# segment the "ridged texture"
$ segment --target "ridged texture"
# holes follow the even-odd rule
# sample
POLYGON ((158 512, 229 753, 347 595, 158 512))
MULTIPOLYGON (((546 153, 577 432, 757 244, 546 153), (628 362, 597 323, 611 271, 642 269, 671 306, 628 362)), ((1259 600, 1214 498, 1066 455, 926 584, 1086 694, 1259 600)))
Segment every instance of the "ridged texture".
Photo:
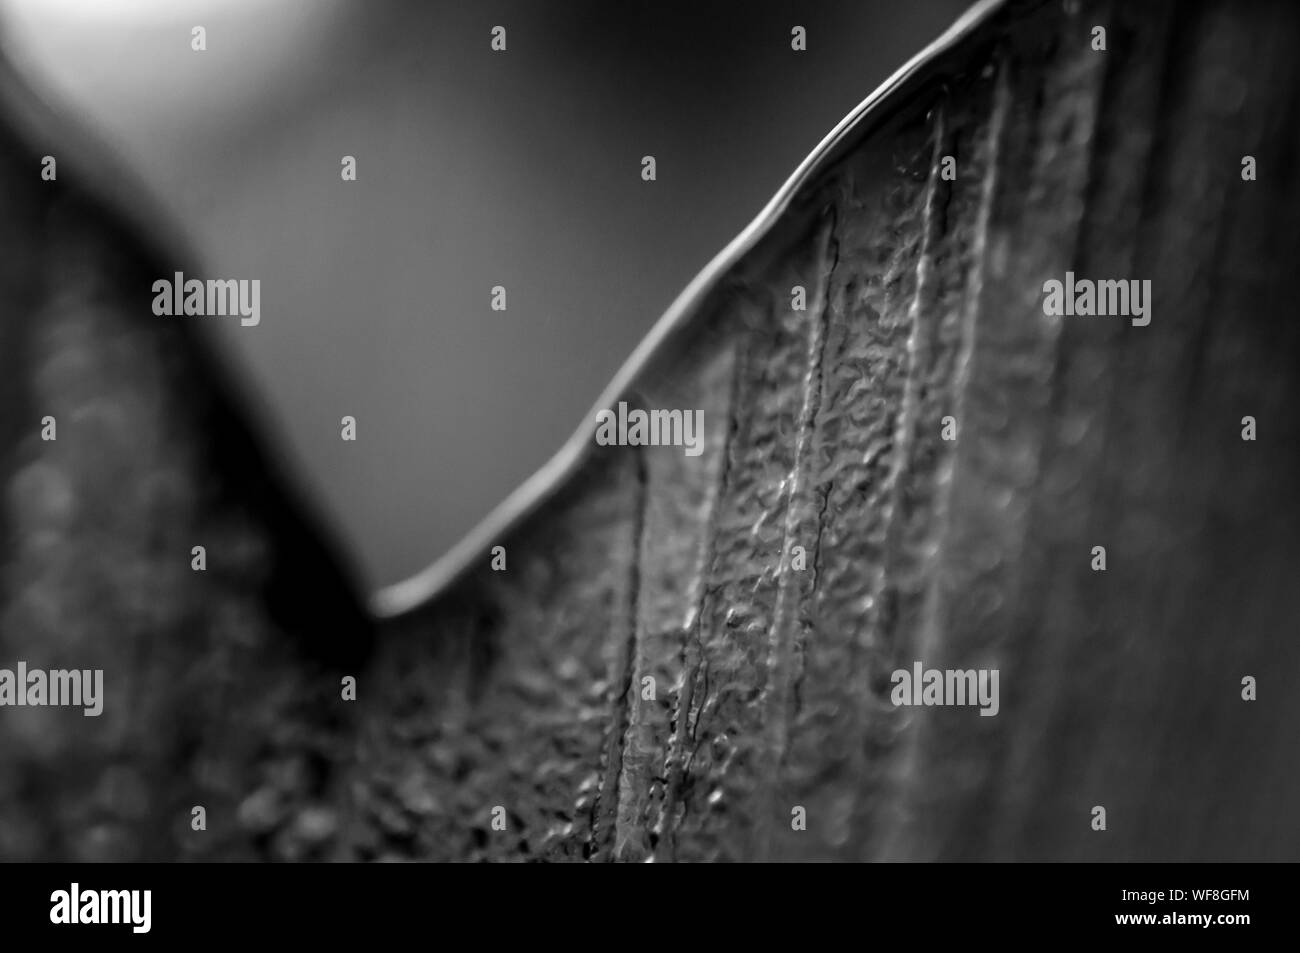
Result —
POLYGON ((540 508, 503 535, 504 572, 488 552, 448 590, 346 650, 353 602, 300 522, 277 521, 281 491, 260 491, 262 458, 230 452, 204 421, 226 402, 194 348, 122 317, 123 267, 92 259, 88 271, 120 275, 112 295, 30 275, 74 256, 76 229, 17 194, 5 228, 4 296, 27 319, 0 324, 6 388, 3 650, 54 659, 63 641, 130 662, 133 700, 111 737, 20 731, 9 712, 1 717, 0 837, 7 856, 128 855, 126 834, 159 823, 155 802, 115 840, 73 809, 122 765, 167 804, 181 833, 151 834, 149 855, 451 860, 1297 859, 1296 821, 1300 571, 1300 350, 1290 270, 1300 248, 1296 50, 1300 11, 1289 2, 1010 4, 871 115, 834 163, 806 182, 782 219, 701 302, 624 396, 633 407, 703 410, 706 449, 597 447, 540 508), (1002 710, 894 707, 889 674, 918 660, 931 668, 998 668, 1002 710), (1152 321, 1043 315, 1042 283, 1071 271, 1086 277, 1151 280, 1152 321), (194 761, 193 745, 217 759, 225 788, 214 794, 167 767, 194 761), (194 847, 186 805, 209 799, 223 849, 194 847), (47 805, 36 797, 74 747, 88 772, 47 805), (199 580, 187 570, 189 542, 207 538, 227 569, 199 580), (34 420, 60 412, 59 444, 39 446, 34 420), (358 676, 359 701, 338 701, 339 673, 358 676), (313 636, 322 627, 341 636, 327 657, 313 636), (1240 699, 1244 675, 1259 678, 1259 701, 1240 699), (1257 157, 1259 180, 1241 181, 1245 154, 1257 157), (1244 415, 1257 418, 1258 440, 1240 439, 1244 415), (1092 806, 1107 808, 1108 830, 1092 830, 1092 806), (1092 27, 1107 27, 1107 51, 1092 50, 1092 27), (1097 545, 1107 548, 1106 572, 1089 567, 1097 545))
MULTIPOLYGON (((632 672, 607 716, 622 746, 600 751, 619 804, 612 856, 596 810, 586 854, 630 860, 1295 858, 1300 842, 1290 806, 1300 777, 1289 762, 1300 651, 1288 633, 1300 603, 1285 582, 1298 567, 1297 346, 1286 265, 1296 254, 1294 13, 1287 5, 1155 5, 1026 5, 1003 12, 801 195, 786 219, 729 275, 643 376, 645 406, 703 408, 710 442, 700 459, 664 447, 606 450, 509 540, 510 571, 474 570, 451 594, 393 625, 453 685, 470 677, 445 675, 445 607, 464 600, 491 620, 455 635, 498 659, 474 677, 505 686, 525 659, 544 659, 546 698, 483 701, 478 710, 524 723, 577 691, 557 678, 574 647, 555 626, 516 626, 539 603, 535 576, 563 580, 565 617, 587 619, 594 632, 586 656, 628 654, 632 672), (983 719, 974 708, 894 708, 889 674, 918 660, 930 667, 999 669, 1001 714, 983 719), (1134 328, 1125 317, 1045 317, 1042 282, 1070 270, 1082 277, 1151 279, 1153 323, 1134 328), (627 506, 620 528, 594 515, 613 495, 627 506), (1244 674, 1273 687, 1254 704, 1239 697, 1244 674), (1239 436, 1245 414, 1269 423, 1255 443, 1239 436), (1243 154, 1270 172, 1243 183, 1243 154), (1107 807, 1108 831, 1091 830, 1093 805, 1107 807), (1091 570, 1092 546, 1106 546, 1108 571, 1091 570), (791 310, 791 286, 807 288, 807 311, 791 310), (1092 26, 1107 27, 1107 51, 1091 49, 1092 26), (946 415, 956 418, 957 440, 941 439, 946 415), (808 568, 792 569, 792 547, 803 546, 808 568), (807 810, 807 830, 792 828, 793 808, 807 810), (645 675, 655 678, 656 700, 641 697, 645 675), (947 155, 958 161, 955 181, 941 175, 947 155), (606 569, 586 569, 593 546, 606 569)), ((538 779, 563 764, 555 757, 526 765, 509 785, 487 754, 447 778, 471 802, 438 822, 460 825, 469 806, 551 804, 538 779)), ((481 825, 476 856, 510 860, 560 856, 558 849, 481 825)), ((554 811, 581 815, 593 799, 563 788, 554 811)), ((439 841, 403 857, 465 858, 454 843, 439 841)), ((552 736, 557 747, 577 742, 575 720, 552 736)), ((382 703, 367 714, 379 726, 393 715, 382 703)))

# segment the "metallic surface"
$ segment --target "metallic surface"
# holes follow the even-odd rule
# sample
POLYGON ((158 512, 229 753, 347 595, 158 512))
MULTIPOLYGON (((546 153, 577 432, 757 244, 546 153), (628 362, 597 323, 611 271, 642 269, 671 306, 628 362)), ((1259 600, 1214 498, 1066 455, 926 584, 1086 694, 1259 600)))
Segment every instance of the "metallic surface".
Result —
POLYGON ((8 172, 35 166, 34 146, 4 134, 3 346, 0 647, 35 660, 68 644, 112 662, 130 693, 87 734, 80 713, 41 712, 41 723, 0 722, 0 853, 8 857, 233 857, 444 860, 1293 859, 1300 853, 1296 771, 1300 526, 1300 379, 1291 269, 1300 239, 1294 5, 1263 3, 984 5, 938 49, 845 121, 752 226, 682 296, 600 402, 704 409, 706 451, 575 444, 439 570, 380 602, 390 613, 370 643, 365 618, 218 383, 222 376, 180 326, 146 321, 146 281, 159 262, 75 185, 33 193, 8 172), (895 708, 889 673, 920 659, 928 666, 1000 669, 1001 713, 990 719, 969 708, 895 708), (1153 281, 1153 322, 1043 315, 1041 284, 1066 272, 1153 281), (206 539, 213 572, 188 572, 189 546, 206 539), (60 441, 42 445, 35 421, 59 413, 60 441), (189 805, 208 805, 209 831, 189 831, 189 805), (357 702, 338 699, 341 675, 358 677, 357 702), (1259 180, 1241 181, 1242 155, 1258 157, 1259 180), (1244 675, 1259 678, 1259 701, 1240 699, 1244 675), (1093 25, 1107 25, 1108 51, 1090 49, 1093 25), (792 285, 808 289, 807 311, 790 310, 792 285), (1239 438, 1243 415, 1260 422, 1256 442, 1239 438), (1089 568, 1094 545, 1108 551, 1106 572, 1089 568), (1095 805, 1107 807, 1108 830, 1090 827, 1095 805), (494 545, 506 547, 507 570, 491 569, 494 545), (957 440, 942 439, 943 417, 956 418, 957 440))

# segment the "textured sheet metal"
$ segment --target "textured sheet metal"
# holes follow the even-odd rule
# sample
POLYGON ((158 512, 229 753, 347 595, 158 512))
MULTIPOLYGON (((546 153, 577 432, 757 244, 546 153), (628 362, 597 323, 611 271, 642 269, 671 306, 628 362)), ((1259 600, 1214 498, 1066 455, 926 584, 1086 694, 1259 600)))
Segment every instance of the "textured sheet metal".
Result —
MULTIPOLYGON (((508 573, 492 573, 486 555, 447 593, 392 623, 403 652, 442 674, 458 660, 481 694, 472 711, 546 734, 553 754, 503 777, 515 746, 443 769, 446 783, 481 809, 500 802, 519 815, 510 838, 484 824, 472 854, 438 836, 374 849, 411 857, 547 858, 572 855, 575 835, 589 856, 634 860, 1295 858, 1300 839, 1290 808, 1299 781, 1289 754, 1297 738, 1295 621, 1297 566, 1297 344, 1286 264, 1297 256, 1295 13, 1287 4, 1014 5, 985 21, 932 73, 896 92, 838 159, 804 183, 777 223, 699 300, 626 391, 646 407, 702 407, 711 443, 696 460, 672 448, 596 448, 563 492, 498 541, 511 553, 508 573), (1002 713, 983 719, 972 709, 894 708, 888 675, 918 659, 933 667, 1000 669, 1002 713), (1065 273, 1152 280, 1153 322, 1043 315, 1042 283, 1065 273), (593 702, 555 676, 574 655, 612 661, 613 694, 593 702), (588 740, 586 785, 547 787, 539 777, 570 776, 580 717, 537 718, 553 709, 591 713, 609 734, 588 740), (584 654, 562 625, 534 618, 563 585, 562 616, 590 624, 584 654), (502 692, 539 659, 543 697, 526 700, 502 692), (449 603, 473 606, 480 623, 450 630, 443 620, 449 603), (1275 684, 1267 703, 1240 699, 1244 674, 1275 684), (1268 440, 1242 441, 1240 419, 1270 420, 1268 440), (1275 173, 1242 182, 1243 154, 1275 173), (791 311, 790 288, 808 288, 809 310, 791 311), (1108 571, 1091 571, 1092 546, 1107 547, 1108 571), (470 645, 495 661, 472 676, 470 645), (1108 50, 1091 49, 1092 26, 1107 27, 1108 50), (809 552, 807 571, 790 568, 793 545, 809 552), (1108 830, 1091 829, 1093 806, 1107 807, 1108 830), (958 440, 940 438, 945 415, 957 418, 958 440), (955 182, 940 176, 946 155, 958 160, 955 182), (594 537, 606 569, 586 568, 594 537), (639 693, 647 674, 659 685, 654 702, 639 693), (791 810, 802 806, 808 830, 792 830, 791 810), (608 798, 618 799, 611 844, 608 798)), ((438 690, 407 706, 462 758, 472 727, 441 716, 438 690)), ((377 743, 365 750, 412 771, 409 747, 377 743)), ((376 738, 396 713, 381 702, 369 712, 376 738)), ((363 768, 364 800, 382 797, 363 768)))
POLYGON ((1300 656, 1300 503, 1300 348, 1289 267, 1300 243, 1296 51, 1300 10, 1287 2, 1098 4, 988 4, 971 28, 874 102, 795 183, 775 214, 687 296, 614 394, 637 406, 703 409, 706 450, 587 446, 510 521, 491 524, 424 599, 390 595, 373 645, 356 601, 220 388, 220 375, 182 325, 148 321, 146 289, 157 262, 73 186, 33 191, 33 145, 0 139, 4 194, 3 457, 3 653, 113 660, 131 693, 87 735, 80 713, 0 723, 0 852, 7 856, 156 856, 451 860, 1296 859, 1300 656), (919 658, 932 667, 999 669, 1001 712, 892 706, 889 673, 919 658), (1041 284, 1066 273, 1153 281, 1153 321, 1044 316, 1041 284), (218 572, 188 572, 190 541, 206 541, 218 572), (42 413, 60 414, 58 449, 35 438, 42 413), (188 831, 188 804, 209 805, 208 836, 188 831), (339 675, 358 676, 358 702, 339 700, 339 675), (1259 701, 1240 700, 1242 676, 1260 678, 1259 701), (1258 158, 1258 181, 1240 179, 1244 154, 1258 158), (1240 439, 1242 416, 1258 419, 1259 440, 1240 439), (1108 571, 1090 570, 1094 545, 1107 547, 1108 571), (1091 830, 1093 805, 1107 807, 1108 830, 1091 830), (808 310, 790 309, 792 286, 807 288, 808 310), (1107 27, 1108 50, 1091 49, 1092 26, 1107 27), (506 547, 507 570, 491 569, 493 545, 506 547), (941 439, 943 417, 957 419, 957 440, 941 439))

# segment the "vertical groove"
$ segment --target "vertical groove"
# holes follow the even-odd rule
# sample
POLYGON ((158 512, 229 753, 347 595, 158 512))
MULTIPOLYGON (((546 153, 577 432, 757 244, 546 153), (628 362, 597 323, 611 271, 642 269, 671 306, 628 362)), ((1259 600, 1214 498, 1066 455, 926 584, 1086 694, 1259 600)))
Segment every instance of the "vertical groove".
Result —
POLYGON ((727 402, 728 423, 720 451, 723 455, 715 492, 711 501, 705 544, 701 549, 699 573, 701 581, 696 602, 692 607, 686 625, 686 638, 683 649, 681 682, 677 694, 672 732, 667 748, 664 765, 665 791, 659 815, 654 827, 657 842, 654 847, 654 858, 676 860, 676 827, 672 818, 681 800, 689 760, 687 754, 688 742, 694 738, 693 708, 697 684, 705 661, 700 631, 710 596, 708 583, 716 569, 720 514, 731 483, 733 440, 739 426, 740 393, 748 362, 748 348, 739 347, 733 352, 727 402))
POLYGON ((628 570, 625 629, 620 640, 622 655, 615 657, 615 668, 621 665, 620 681, 612 699, 613 723, 609 730, 602 755, 602 781, 593 806, 593 820, 587 855, 592 859, 608 859, 599 857, 602 825, 612 825, 614 829, 614 843, 611 847, 611 857, 616 857, 618 844, 625 832, 620 829, 619 803, 623 766, 624 740, 633 716, 634 702, 633 680, 636 667, 638 639, 638 612, 643 538, 646 515, 647 483, 645 452, 642 448, 630 448, 634 461, 636 499, 632 507, 633 517, 631 552, 628 570))
MULTIPOLYGON (((1016 111, 998 175, 1018 167, 1027 170, 1026 186, 994 199, 987 287, 978 296, 1000 304, 993 310, 982 303, 963 370, 945 528, 920 632, 924 650, 914 658, 929 666, 998 670, 1009 689, 1027 683, 1022 658, 1016 652, 1024 603, 1033 598, 1023 566, 1034 566, 1041 544, 1031 531, 1033 487, 1041 477, 1064 318, 1044 314, 1039 289, 1045 277, 1063 277, 1076 248, 1089 167, 1089 146, 1096 121, 1107 58, 1092 49, 1074 21, 1055 16, 1023 29, 1050 30, 1057 43, 1023 60, 1004 75, 1013 96, 1027 107, 1016 111)), ((912 784, 921 825, 920 857, 981 855, 991 834, 981 819, 996 799, 996 777, 1008 744, 1001 722, 939 707, 916 712, 913 742, 922 737, 925 753, 912 784)))
POLYGON ((639 584, 634 608, 636 636, 631 656, 633 663, 629 697, 630 715, 623 741, 615 856, 621 860, 641 860, 654 854, 673 729, 673 714, 680 696, 686 654, 700 596, 723 458, 719 452, 727 442, 728 394, 733 386, 730 348, 708 349, 699 364, 685 374, 688 387, 673 389, 673 399, 702 406, 702 455, 692 458, 673 448, 644 451, 644 502, 640 536, 639 584))
POLYGON ((766 700, 764 708, 766 741, 763 750, 767 766, 762 790, 768 807, 761 816, 758 841, 758 857, 765 860, 771 849, 770 831, 775 817, 770 807, 775 793, 775 784, 789 739, 789 704, 797 621, 795 583, 789 563, 791 550, 805 509, 802 498, 810 476, 809 449, 821 400, 822 368, 829 316, 829 289, 840 256, 836 236, 837 214, 832 204, 828 211, 829 220, 821 227, 815 259, 820 271, 808 335, 801 409, 795 437, 795 455, 786 478, 785 518, 782 536, 775 609, 768 639, 766 700))
MULTIPOLYGON (((981 204, 979 210, 972 250, 973 262, 961 328, 961 342, 955 370, 953 415, 959 422, 963 419, 975 348, 975 343, 986 270, 988 266, 988 242, 993 203, 999 184, 998 175, 1001 159, 1002 139, 1011 107, 1011 95, 1007 64, 1004 59, 998 66, 998 74, 987 136, 990 151, 981 204)), ((951 448, 940 466, 939 483, 948 491, 938 495, 936 502, 935 537, 939 545, 935 549, 935 561, 939 559, 943 539, 948 537, 951 524, 951 493, 956 463, 955 449, 951 448)), ((923 650, 933 644, 935 632, 926 625, 919 634, 918 649, 923 650)), ((932 584, 927 595, 927 618, 933 619, 933 603, 938 594, 932 584)), ((938 568, 931 565, 929 575, 932 580, 938 568)))
POLYGON ((940 102, 933 110, 933 150, 922 225, 922 244, 916 267, 915 291, 909 310, 910 333, 907 350, 907 369, 902 402, 896 426, 895 440, 897 448, 890 474, 890 492, 888 498, 888 540, 874 596, 879 599, 880 592, 889 581, 889 571, 898 554, 898 523, 895 519, 905 483, 905 476, 913 465, 913 448, 921 402, 920 392, 925 380, 921 370, 927 363, 935 344, 933 333, 938 331, 926 317, 928 298, 933 289, 934 249, 944 228, 937 208, 942 204, 946 205, 951 196, 951 188, 945 185, 941 173, 942 160, 949 145, 945 102, 940 102))
MULTIPOLYGON (((893 658, 893 619, 885 595, 897 583, 893 575, 900 561, 902 502, 907 476, 913 468, 917 428, 921 426, 922 389, 927 383, 929 365, 938 360, 937 320, 932 320, 930 300, 934 292, 935 251, 946 225, 946 209, 953 192, 942 176, 943 158, 951 147, 947 101, 942 99, 930 112, 932 142, 922 212, 920 248, 917 255, 913 293, 907 309, 908 332, 901 401, 894 429, 892 457, 883 489, 884 542, 878 566, 872 568, 867 581, 869 612, 857 648, 858 656, 893 658)), ((849 836, 855 838, 860 848, 872 835, 868 813, 876 802, 876 788, 883 780, 879 764, 873 763, 872 739, 882 733, 879 721, 888 711, 880 706, 871 670, 854 667, 854 675, 868 682, 854 695, 855 723, 849 729, 855 736, 846 773, 854 787, 849 808, 849 836)))
MULTIPOLYGON (((985 137, 985 175, 972 235, 970 268, 959 327, 959 342, 953 375, 953 414, 960 422, 975 348, 976 331, 989 256, 988 244, 993 204, 999 185, 999 172, 1012 102, 1009 67, 1004 57, 996 58, 996 75, 985 137)), ((922 600, 920 625, 916 631, 907 633, 915 658, 923 656, 938 639, 932 624, 937 597, 937 582, 943 542, 948 536, 951 523, 951 498, 956 455, 953 447, 940 444, 943 455, 936 467, 934 504, 928 544, 920 548, 926 563, 920 568, 926 587, 922 600)), ((920 756, 915 725, 903 737, 897 757, 894 797, 907 800, 920 756)), ((912 850, 902 825, 892 824, 882 834, 882 857, 908 856, 912 850)), ((909 816, 900 804, 894 804, 892 813, 903 818, 909 816)), ((904 651, 903 645, 894 645, 895 654, 904 651)))

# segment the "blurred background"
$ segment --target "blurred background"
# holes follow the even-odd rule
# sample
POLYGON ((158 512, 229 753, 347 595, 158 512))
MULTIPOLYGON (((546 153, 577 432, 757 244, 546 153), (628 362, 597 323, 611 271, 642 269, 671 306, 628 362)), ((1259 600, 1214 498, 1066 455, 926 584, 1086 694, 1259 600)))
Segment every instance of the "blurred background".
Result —
POLYGON ((624 359, 686 283, 746 224, 837 121, 962 12, 963 0, 873 0, 654 2, 575 0, 454 3, 410 0, 0 0, 0 39, 33 85, 62 109, 93 128, 138 173, 199 253, 207 276, 261 279, 261 325, 217 319, 205 325, 236 364, 259 416, 368 589, 395 582, 432 562, 560 447, 624 359), (358 442, 340 440, 341 416, 358 418, 358 442), (357 158, 357 182, 340 180, 340 159, 357 158), (490 30, 506 26, 507 51, 490 50, 490 30), (657 158, 657 181, 641 181, 643 155, 657 158), (790 49, 794 25, 807 28, 807 52, 790 49), (507 288, 507 311, 491 310, 491 288, 507 288), (206 28, 206 51, 191 50, 192 27, 206 28))

